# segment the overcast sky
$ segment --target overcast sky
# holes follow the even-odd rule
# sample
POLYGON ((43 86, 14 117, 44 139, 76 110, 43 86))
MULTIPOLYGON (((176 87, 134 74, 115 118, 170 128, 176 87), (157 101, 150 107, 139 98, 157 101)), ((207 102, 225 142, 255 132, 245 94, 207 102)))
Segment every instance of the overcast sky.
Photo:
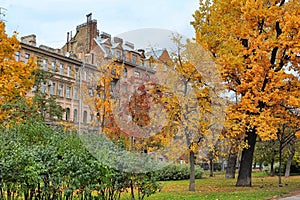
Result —
POLYGON ((6 22, 6 31, 10 36, 15 29, 19 34, 19 36, 34 34, 37 36, 37 43, 47 45, 52 47, 59 48, 66 42, 67 32, 72 31, 75 33, 76 26, 86 21, 86 14, 92 12, 92 18, 98 20, 98 30, 108 32, 113 36, 126 32, 146 28, 152 28, 165 29, 177 32, 189 38, 194 37, 194 31, 190 23, 192 20, 192 15, 198 7, 198 0, 0 0, 0 7, 7 9, 5 18, 6 22))

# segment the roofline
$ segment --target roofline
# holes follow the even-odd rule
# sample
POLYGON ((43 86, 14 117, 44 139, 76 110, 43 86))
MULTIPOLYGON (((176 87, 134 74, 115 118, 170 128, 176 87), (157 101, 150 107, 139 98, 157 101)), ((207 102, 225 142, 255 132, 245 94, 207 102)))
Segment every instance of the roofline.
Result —
POLYGON ((39 47, 34 46, 26 44, 27 43, 20 42, 21 46, 21 48, 37 52, 41 52, 42 54, 56 58, 58 58, 65 61, 70 62, 74 63, 73 64, 81 65, 84 63, 80 60, 76 59, 65 56, 59 53, 54 52, 43 49, 39 47))

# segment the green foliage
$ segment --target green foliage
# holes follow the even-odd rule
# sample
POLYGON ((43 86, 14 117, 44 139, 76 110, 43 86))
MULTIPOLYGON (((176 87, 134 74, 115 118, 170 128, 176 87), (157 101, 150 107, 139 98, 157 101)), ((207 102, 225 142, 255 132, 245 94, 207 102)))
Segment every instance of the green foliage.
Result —
POLYGON ((56 100, 57 97, 54 95, 49 95, 43 91, 42 90, 42 85, 47 85, 47 80, 49 80, 53 74, 49 72, 39 69, 38 69, 34 71, 35 82, 34 85, 35 90, 33 100, 35 106, 36 104, 39 113, 44 120, 47 119, 51 119, 49 120, 53 121, 55 116, 58 119, 62 119, 63 114, 64 110, 56 100))
MULTIPOLYGON (((189 165, 183 164, 182 165, 176 164, 171 164, 158 171, 157 172, 158 179, 162 181, 171 180, 184 180, 189 179, 190 175, 190 170, 189 165)), ((197 179, 201 178, 204 172, 202 168, 199 166, 195 166, 195 175, 197 179)))
POLYGON ((40 120, 27 120, 23 121, 17 125, 0 129, 0 199, 82 199, 119 199, 122 193, 126 192, 131 186, 138 191, 139 200, 154 193, 160 188, 156 180, 154 174, 133 174, 121 172, 111 169, 104 165, 92 156, 84 147, 79 137, 74 133, 69 131, 65 132, 62 127, 50 127, 40 120))
POLYGON ((299 174, 300 172, 300 153, 298 152, 296 152, 293 158, 291 168, 291 173, 294 174, 299 174))

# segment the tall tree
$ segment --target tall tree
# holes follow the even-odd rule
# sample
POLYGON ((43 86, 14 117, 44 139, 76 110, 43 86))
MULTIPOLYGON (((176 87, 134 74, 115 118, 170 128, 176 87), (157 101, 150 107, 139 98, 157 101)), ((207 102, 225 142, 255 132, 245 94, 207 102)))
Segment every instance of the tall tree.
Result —
POLYGON ((201 46, 191 41, 187 40, 186 44, 183 44, 180 37, 174 37, 173 40, 177 47, 175 54, 173 56, 175 64, 175 69, 179 76, 179 82, 181 83, 175 85, 182 98, 180 99, 181 105, 180 114, 181 118, 179 124, 182 130, 182 134, 184 135, 189 152, 190 168, 190 178, 189 191, 195 191, 195 174, 194 169, 195 161, 196 149, 201 149, 200 153, 206 157, 212 162, 216 157, 217 143, 221 134, 222 126, 224 121, 223 99, 219 97, 223 91, 223 87, 219 84, 220 79, 210 56, 201 46), (195 97, 191 94, 191 90, 195 93, 195 97))
POLYGON ((299 65, 300 15, 300 2, 296 0, 284 1, 286 0, 263 0, 259 1, 249 0, 234 1, 230 0, 211 0, 201 1, 199 9, 195 12, 192 24, 196 31, 196 39, 198 43, 211 52, 215 59, 220 65, 220 72, 227 89, 237 95, 239 100, 237 105, 231 107, 233 112, 229 114, 241 123, 236 128, 239 132, 244 134, 244 139, 248 147, 243 149, 238 177, 236 186, 251 186, 252 162, 257 136, 264 140, 275 138, 281 120, 285 118, 288 110, 295 107, 299 107, 299 81, 297 76, 300 69, 299 65))
MULTIPOLYGON (((27 63, 20 61, 16 61, 15 57, 15 53, 20 50, 21 47, 19 42, 17 39, 17 34, 15 33, 10 37, 6 34, 5 30, 5 26, 4 22, 0 22, 0 123, 4 123, 8 122, 15 116, 17 107, 12 106, 13 102, 18 102, 21 98, 25 97, 26 93, 31 89, 34 83, 34 77, 33 72, 37 67, 34 60, 30 59, 27 63)), ((22 116, 26 116, 24 113, 22 116)), ((28 100, 25 101, 29 102, 28 100)))

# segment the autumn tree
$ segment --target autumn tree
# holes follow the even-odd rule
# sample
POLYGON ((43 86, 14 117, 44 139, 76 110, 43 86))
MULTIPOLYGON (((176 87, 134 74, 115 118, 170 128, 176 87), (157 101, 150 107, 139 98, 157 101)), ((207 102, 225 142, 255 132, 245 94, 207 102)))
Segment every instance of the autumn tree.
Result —
MULTIPOLYGON (((189 153, 190 175, 189 191, 195 191, 195 174, 194 170, 195 166, 195 156, 200 150, 200 154, 206 156, 211 162, 216 159, 218 154, 216 150, 218 145, 217 143, 223 127, 224 119, 224 102, 220 95, 223 91, 217 71, 209 53, 199 45, 189 40, 187 40, 185 44, 180 36, 175 36, 173 40, 177 48, 172 56, 175 64, 175 70, 178 75, 178 81, 175 85, 178 92, 179 101, 181 106, 179 125, 181 127, 185 142, 189 153)), ((166 76, 173 77, 171 73, 166 76)))
POLYGON ((274 139, 278 138, 276 134, 281 125, 281 121, 289 115, 288 110, 299 107, 299 83, 298 76, 299 68, 300 12, 300 2, 296 0, 284 1, 286 0, 264 0, 260 1, 248 0, 235 1, 227 0, 216 0, 208 1, 200 1, 200 7, 194 14, 194 20, 192 23, 196 32, 196 41, 211 53, 215 60, 220 66, 220 72, 224 83, 228 91, 235 93, 238 97, 238 103, 232 106, 228 114, 239 123, 232 124, 238 132, 232 133, 232 137, 236 137, 236 134, 243 134, 244 141, 247 143, 247 148, 243 148, 237 182, 235 186, 251 186, 251 179, 253 155, 256 142, 258 136, 263 140, 274 139))
POLYGON ((18 120, 19 118, 26 117, 26 113, 22 113, 17 104, 24 100, 27 103, 31 103, 30 99, 24 99, 26 94, 32 87, 34 83, 34 77, 33 72, 37 67, 34 60, 30 59, 27 63, 15 60, 15 53, 20 50, 21 47, 19 42, 17 39, 17 34, 15 33, 10 37, 6 34, 5 30, 5 26, 4 22, 0 22, 0 86, 0 123, 8 123, 13 120, 18 120), (18 111, 21 116, 16 116, 16 111, 18 111))
POLYGON ((107 63, 99 66, 99 78, 97 83, 97 87, 95 89, 95 97, 92 97, 94 103, 93 107, 97 113, 97 117, 99 121, 101 130, 106 133, 108 133, 110 138, 118 139, 120 136, 120 129, 116 124, 114 118, 113 111, 113 107, 114 103, 119 99, 114 95, 118 94, 116 87, 119 80, 123 73, 123 69, 124 69, 123 65, 119 65, 118 63, 113 62, 107 63))

